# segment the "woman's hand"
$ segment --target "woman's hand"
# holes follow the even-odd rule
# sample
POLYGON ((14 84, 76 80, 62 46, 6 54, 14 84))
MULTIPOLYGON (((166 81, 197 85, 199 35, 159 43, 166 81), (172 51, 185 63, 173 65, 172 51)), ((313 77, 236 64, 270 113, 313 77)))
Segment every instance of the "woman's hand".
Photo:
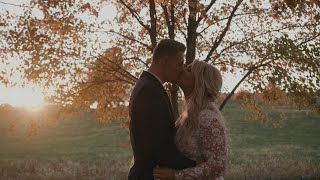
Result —
POLYGON ((159 179, 162 180, 164 179, 167 180, 175 180, 175 174, 177 171, 178 170, 167 168, 161 168, 157 167, 155 168, 154 169, 153 173, 155 180, 159 179))

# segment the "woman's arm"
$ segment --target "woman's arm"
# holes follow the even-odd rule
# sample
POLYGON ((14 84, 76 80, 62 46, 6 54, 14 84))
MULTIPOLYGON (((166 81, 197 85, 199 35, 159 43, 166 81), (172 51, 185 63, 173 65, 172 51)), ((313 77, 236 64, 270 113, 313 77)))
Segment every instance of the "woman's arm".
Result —
POLYGON ((217 178, 222 176, 225 170, 226 166, 226 157, 227 153, 226 142, 226 135, 225 130, 222 124, 215 118, 211 116, 209 116, 205 115, 199 117, 199 145, 203 155, 205 162, 195 167, 182 170, 175 173, 175 177, 177 180, 190 179, 208 179, 217 178))

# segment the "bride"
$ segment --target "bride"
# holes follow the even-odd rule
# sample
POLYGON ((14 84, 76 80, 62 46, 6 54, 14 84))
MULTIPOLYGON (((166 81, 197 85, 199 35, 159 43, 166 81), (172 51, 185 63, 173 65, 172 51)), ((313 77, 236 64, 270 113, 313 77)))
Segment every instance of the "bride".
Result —
POLYGON ((222 78, 218 69, 202 61, 193 61, 182 74, 180 79, 177 84, 180 86, 184 93, 186 100, 186 110, 181 115, 176 122, 177 131, 176 136, 176 144, 179 150, 189 158, 193 160, 201 161, 203 162, 194 167, 181 170, 178 170, 166 168, 154 168, 154 175, 155 179, 174 179, 181 180, 192 179, 196 180, 201 179, 222 179, 226 168, 227 149, 226 138, 226 127, 222 116, 219 110, 214 103, 218 96, 222 86, 222 78))

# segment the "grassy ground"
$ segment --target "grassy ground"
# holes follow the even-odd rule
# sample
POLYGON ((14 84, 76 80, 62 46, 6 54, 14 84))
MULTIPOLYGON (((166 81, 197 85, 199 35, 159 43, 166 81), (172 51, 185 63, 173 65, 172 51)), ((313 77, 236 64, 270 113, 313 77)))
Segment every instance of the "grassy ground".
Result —
POLYGON ((61 121, 51 123, 47 126, 39 130, 37 134, 30 139, 26 137, 27 130, 22 126, 17 128, 13 131, 6 130, 1 132, 0 143, 3 145, 0 149, 0 159, 11 160, 34 160, 46 162, 56 160, 69 160, 76 163, 103 164, 112 164, 116 162, 122 163, 127 162, 131 155, 130 149, 127 143, 128 132, 115 123, 103 126, 95 122, 95 121, 91 115, 74 120, 61 121))
POLYGON ((320 116, 307 110, 297 110, 280 107, 268 112, 274 117, 272 122, 267 123, 263 123, 258 120, 244 120, 245 111, 240 108, 240 103, 230 103, 223 113, 228 123, 231 143, 229 161, 230 166, 228 172, 225 177, 227 179, 320 179, 320 116), (286 112, 286 117, 281 121, 279 117, 281 112, 286 112), (282 128, 273 128, 273 122, 278 122, 282 128))
MULTIPOLYGON (((38 134, 31 139, 25 137, 26 130, 18 125, 14 131, 9 131, 9 120, 14 121, 14 116, 8 116, 0 119, 0 179, 12 178, 17 179, 41 179, 45 178, 62 179, 125 179, 131 155, 127 142, 128 132, 115 123, 103 126, 95 122, 93 116, 87 115, 75 120, 59 121, 41 129, 38 134)), ((285 111, 287 115, 285 119, 280 122, 281 128, 273 128, 272 123, 262 123, 258 121, 250 121, 244 120, 244 112, 237 103, 230 103, 226 108, 224 113, 230 132, 230 148, 229 167, 225 179, 320 179, 320 116, 313 113, 305 114, 309 111, 288 109, 281 107, 271 111, 276 121, 278 121, 278 111, 285 111)))

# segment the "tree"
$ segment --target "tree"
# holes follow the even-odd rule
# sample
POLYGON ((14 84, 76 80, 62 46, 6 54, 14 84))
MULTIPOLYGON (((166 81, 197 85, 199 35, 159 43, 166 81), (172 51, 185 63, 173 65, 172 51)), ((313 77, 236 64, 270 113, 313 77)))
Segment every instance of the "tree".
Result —
MULTIPOLYGON (((55 0, 48 4, 35 0, 30 3, 35 8, 39 8, 45 16, 39 20, 30 15, 31 10, 26 10, 24 15, 18 19, 19 26, 12 30, 9 25, 5 25, 2 34, 6 42, 5 51, 11 53, 24 54, 19 59, 27 59, 25 65, 19 68, 25 75, 26 79, 49 86, 55 84, 58 92, 57 96, 61 102, 70 104, 74 107, 89 108, 93 102, 99 101, 99 113, 103 119, 107 117, 117 118, 116 114, 123 115, 124 111, 117 112, 114 107, 122 107, 127 102, 130 90, 143 69, 149 67, 153 49, 161 38, 170 38, 185 42, 187 47, 186 58, 186 64, 193 62, 195 58, 203 60, 216 66, 224 73, 228 72, 232 73, 240 72, 244 75, 226 98, 219 108, 222 109, 241 84, 245 83, 251 86, 254 91, 263 93, 270 83, 275 84, 283 91, 287 92, 295 101, 298 105, 316 108, 315 93, 319 88, 320 66, 319 54, 320 18, 320 5, 318 0, 308 0, 304 1, 292 0, 279 1, 273 0, 268 1, 262 0, 255 1, 233 0, 228 1, 166 0, 133 1, 115 0, 110 3, 117 8, 118 13, 114 20, 98 23, 86 23, 79 17, 71 14, 87 13, 97 17, 99 10, 106 3, 97 4, 89 3, 85 4, 55 0), (101 39, 102 35, 108 35, 111 39, 107 42, 112 45, 105 52, 101 51, 103 43, 101 39), (61 32, 53 27, 64 27, 61 35, 53 35, 49 32, 61 32), (44 29, 40 34, 34 33, 35 29, 44 29), (89 37, 98 33, 97 40, 89 37), (58 10, 52 12, 47 6, 58 10), (55 46, 62 40, 61 46, 55 46), (46 48, 51 49, 48 53, 46 48)), ((173 84, 168 86, 176 116, 178 115, 178 87, 173 84)), ((9 13, 7 17, 3 18, 5 22, 16 17, 10 17, 9 13)))
MULTIPOLYGON (((119 0, 113 3, 120 11, 117 17, 117 24, 122 26, 118 32, 111 31, 120 36, 114 43, 118 47, 124 47, 124 51, 131 51, 133 56, 141 57, 140 52, 152 51, 158 40, 162 38, 183 39, 187 44, 186 60, 187 64, 191 63, 197 56, 212 64, 219 66, 221 70, 234 72, 239 70, 245 73, 238 85, 246 81, 252 85, 255 91, 263 92, 267 87, 269 83, 281 84, 281 89, 290 93, 299 103, 303 97, 308 105, 314 104, 314 91, 320 87, 315 81, 319 81, 319 55, 319 26, 318 15, 319 3, 315 1, 302 2, 296 1, 285 1, 281 3, 271 0, 269 6, 262 3, 269 3, 265 1, 246 2, 242 1, 230 1, 225 3, 221 2, 211 1, 205 4, 200 1, 176 1, 172 0, 143 2, 139 1, 131 2, 119 0), (302 80, 292 70, 302 74, 307 74, 308 83, 302 80), (307 33, 302 30, 308 27, 311 31, 307 33), (297 84, 306 88, 297 89, 297 84), (305 17, 309 21, 304 21, 305 17), (137 29, 131 28, 137 26, 137 29)), ((177 88, 173 84, 170 88, 171 98, 177 114, 176 100, 177 88)), ((237 85, 223 103, 222 108, 238 87, 237 85)), ((147 62, 147 57, 143 62, 147 62)))

